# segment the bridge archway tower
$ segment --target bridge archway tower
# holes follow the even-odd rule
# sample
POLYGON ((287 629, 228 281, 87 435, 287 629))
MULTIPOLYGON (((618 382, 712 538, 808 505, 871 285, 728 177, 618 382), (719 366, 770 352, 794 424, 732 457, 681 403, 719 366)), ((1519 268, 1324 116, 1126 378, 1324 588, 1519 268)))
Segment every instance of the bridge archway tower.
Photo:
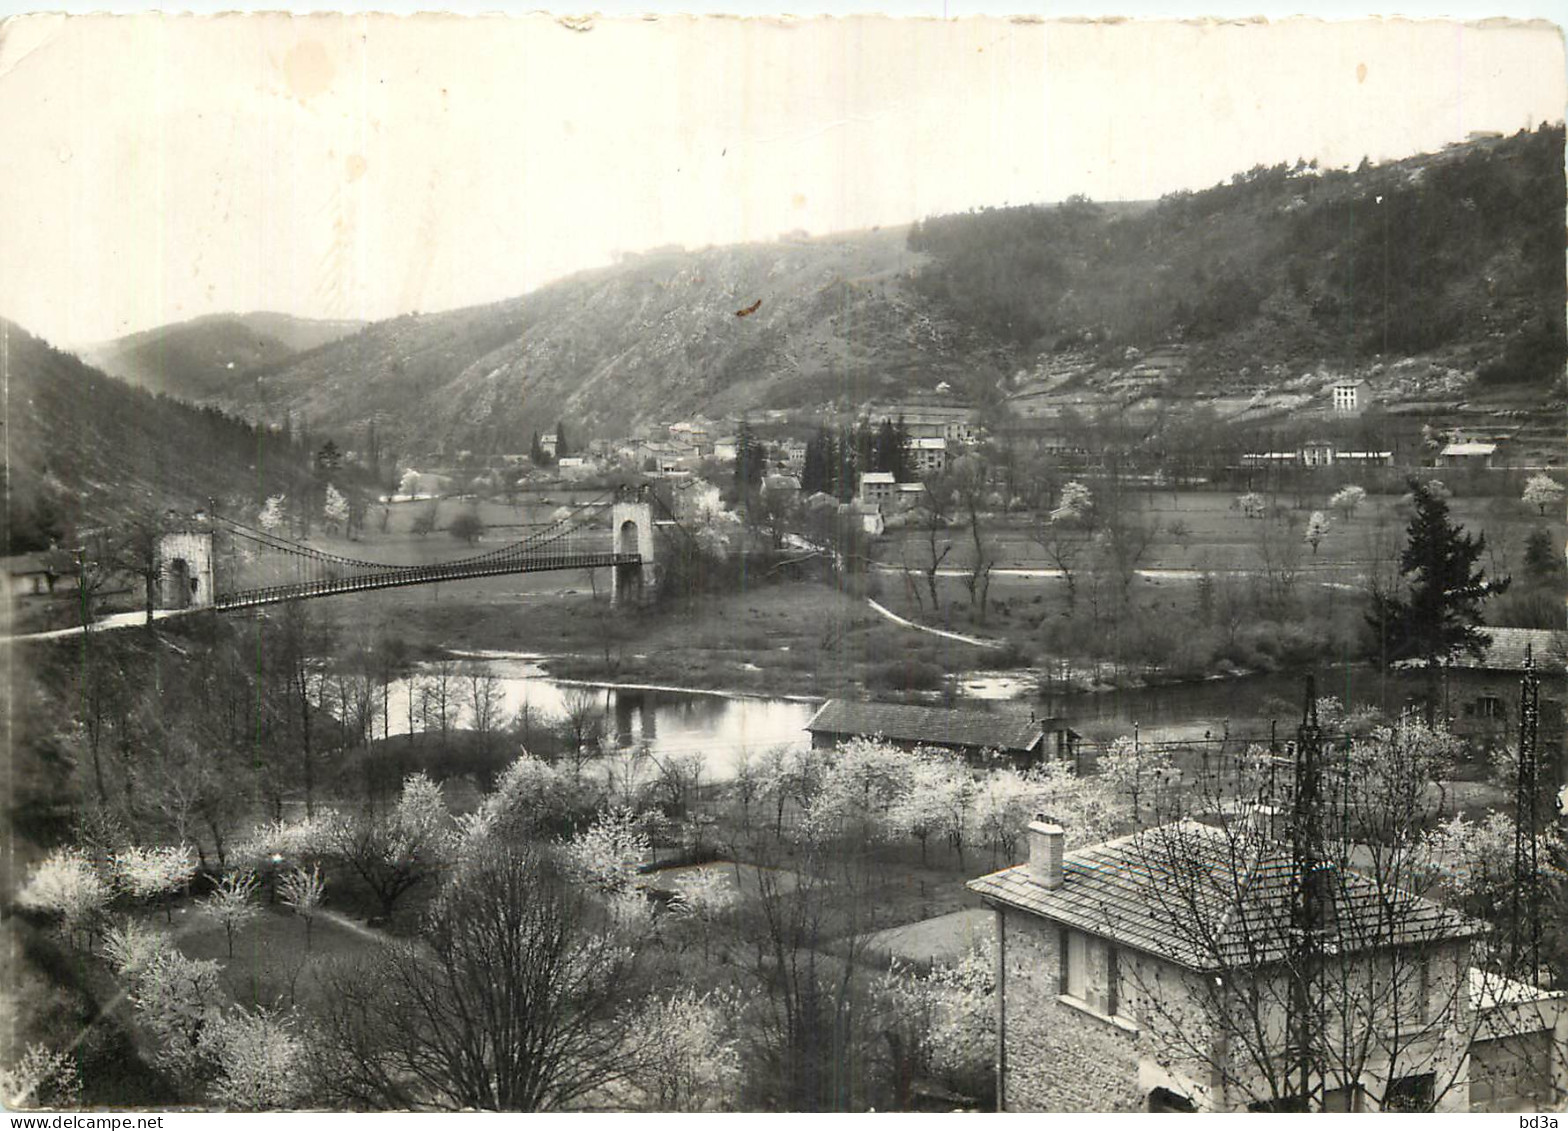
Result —
POLYGON ((627 604, 645 604, 652 599, 657 580, 654 532, 651 506, 644 497, 617 497, 611 508, 612 550, 615 555, 636 553, 640 558, 640 564, 615 565, 612 570, 611 603, 616 606, 627 604))
POLYGON ((213 606, 216 588, 214 566, 213 535, 210 530, 171 531, 162 535, 158 544, 158 578, 157 607, 165 609, 207 608, 213 606))

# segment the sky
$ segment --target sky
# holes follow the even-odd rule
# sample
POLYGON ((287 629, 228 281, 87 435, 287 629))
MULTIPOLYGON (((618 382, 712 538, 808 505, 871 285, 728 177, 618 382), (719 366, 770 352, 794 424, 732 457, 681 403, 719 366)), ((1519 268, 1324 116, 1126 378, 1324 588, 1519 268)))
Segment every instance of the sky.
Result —
POLYGON ((1204 188, 1252 166, 1311 157, 1335 166, 1435 150, 1476 130, 1511 131, 1564 117, 1564 39, 1549 25, 1428 21, 1126 22, 851 17, 786 19, 317 16, 143 17, 13 19, 0 35, 0 314, 63 346, 78 346, 210 312, 278 310, 309 317, 374 319, 503 299, 627 252, 674 244, 692 247, 901 224, 930 214, 1086 194, 1096 199, 1149 199, 1180 188, 1204 188))

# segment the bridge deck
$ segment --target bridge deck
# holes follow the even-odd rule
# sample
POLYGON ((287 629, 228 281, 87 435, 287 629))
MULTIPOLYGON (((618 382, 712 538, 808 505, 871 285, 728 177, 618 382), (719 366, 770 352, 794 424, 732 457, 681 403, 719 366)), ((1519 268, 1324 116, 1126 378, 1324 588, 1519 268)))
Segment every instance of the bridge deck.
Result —
POLYGON ((464 564, 414 566, 381 573, 329 578, 315 581, 219 593, 212 606, 220 612, 293 600, 470 578, 543 571, 641 565, 641 555, 634 553, 593 552, 549 554, 464 564))

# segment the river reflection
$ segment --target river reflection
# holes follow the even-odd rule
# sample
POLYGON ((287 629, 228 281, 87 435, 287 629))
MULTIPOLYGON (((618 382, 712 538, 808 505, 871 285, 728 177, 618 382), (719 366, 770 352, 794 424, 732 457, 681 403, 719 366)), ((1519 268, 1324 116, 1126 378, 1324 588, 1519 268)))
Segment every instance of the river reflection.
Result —
MULTIPOLYGON (((509 722, 526 715, 529 726, 549 726, 565 720, 581 701, 601 711, 614 744, 624 747, 647 745, 656 758, 692 754, 703 756, 709 781, 732 778, 741 757, 779 746, 799 748, 810 743, 803 726, 816 711, 818 703, 670 689, 589 686, 553 680, 532 658, 487 656, 465 662, 465 667, 479 667, 496 678, 500 695, 499 717, 509 722)), ((413 729, 419 729, 417 685, 423 680, 428 684, 437 668, 423 664, 412 677, 392 686, 389 699, 390 731, 394 734, 409 733, 412 713, 413 729), (416 697, 410 712, 410 688, 416 697)), ((459 676, 450 695, 456 705, 452 725, 459 728, 472 726, 473 712, 466 685, 459 676)))

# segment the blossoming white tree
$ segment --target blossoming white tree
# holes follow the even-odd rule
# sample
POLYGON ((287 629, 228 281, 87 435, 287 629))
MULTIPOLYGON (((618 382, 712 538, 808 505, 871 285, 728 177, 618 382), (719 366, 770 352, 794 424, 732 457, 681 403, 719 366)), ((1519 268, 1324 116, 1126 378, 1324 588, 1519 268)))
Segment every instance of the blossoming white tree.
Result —
POLYGON ((925 974, 912 973, 895 962, 886 983, 896 1023, 900 1050, 918 1073, 939 1079, 952 1089, 972 1095, 989 1090, 995 1039, 995 945, 983 938, 954 963, 937 963, 925 974))
POLYGON ((259 884, 253 874, 230 871, 221 878, 218 887, 202 902, 203 910, 223 927, 227 938, 228 954, 232 960, 235 935, 244 925, 256 917, 260 911, 253 898, 259 884))
POLYGON ((324 895, 325 885, 318 862, 307 872, 303 867, 297 868, 285 875, 279 884, 279 895, 282 902, 287 906, 305 923, 306 931, 307 954, 311 948, 313 922, 324 895))
POLYGON ((1081 524, 1087 522, 1093 512, 1093 499, 1090 491, 1082 482, 1070 481, 1064 485, 1059 496, 1057 507, 1050 512, 1049 518, 1052 523, 1081 524))
POLYGON ((391 918, 396 902, 405 892, 438 875, 451 857, 455 827, 439 785, 420 772, 406 778, 396 806, 383 815, 338 819, 329 835, 329 849, 368 885, 381 903, 383 916, 391 918))
POLYGON ((111 899, 112 890, 81 851, 74 848, 62 848, 57 850, 36 866, 16 898, 17 907, 58 917, 62 930, 74 947, 78 932, 91 932, 111 899))
POLYGON ((1348 485, 1333 495, 1329 501, 1329 506, 1340 513, 1343 518, 1347 521, 1352 518, 1359 507, 1366 499, 1367 493, 1364 488, 1356 485, 1348 485))
POLYGON ((198 869, 194 851, 187 845, 150 847, 131 846, 114 854, 111 859, 115 888, 135 901, 162 902, 166 913, 166 920, 172 921, 172 897, 184 890, 198 869))
POLYGON ((348 500, 333 484, 327 484, 325 491, 325 499, 323 509, 323 518, 328 530, 334 533, 348 523, 350 510, 348 500))
POLYGON ((137 1010, 138 1019, 155 1039, 157 1047, 154 1059, 159 1066, 176 1073, 191 1074, 203 1067, 205 1056, 200 1044, 203 1031, 219 1018, 223 997, 217 960, 191 960, 171 945, 160 951, 135 981, 130 997, 137 1010))
POLYGON ((1547 507, 1558 505, 1564 498, 1565 490, 1563 486, 1548 475, 1538 474, 1530 477, 1525 484, 1522 497, 1523 502, 1537 507, 1540 514, 1544 515, 1547 507))
POLYGON ((629 930, 646 924, 652 910, 638 883, 639 871, 651 850, 648 837, 636 813, 628 808, 620 807, 602 812, 591 827, 572 840, 567 847, 567 859, 579 878, 606 898, 613 919, 620 929, 629 930))
POLYGON ((247 1110, 286 1109, 294 1106, 305 1097, 307 1047, 288 1015, 259 1010, 252 1012, 236 1008, 220 1015, 203 1030, 200 1041, 202 1052, 217 1067, 210 1094, 212 1101, 225 1108, 247 1110))
POLYGON ((113 970, 128 983, 134 986, 148 969, 171 949, 173 944, 167 933, 139 919, 127 917, 121 923, 106 929, 103 950, 103 954, 113 970))
POLYGON ((1306 540, 1312 548, 1314 555, 1316 555, 1321 543, 1328 533, 1332 522, 1323 511, 1315 511, 1310 515, 1305 534, 1306 540))
POLYGON ((278 533, 286 528, 288 519, 287 512, 287 497, 281 493, 267 498, 259 513, 258 523, 263 530, 269 533, 278 533))
POLYGON ((709 1112, 736 1109, 743 1069, 734 1026, 741 1007, 733 992, 716 991, 700 994, 693 988, 667 999, 653 998, 643 1005, 635 1030, 641 1035, 655 1035, 652 1041, 639 1041, 636 1071, 630 1076, 631 1106, 651 1112, 709 1112))
POLYGON ((81 1081, 75 1059, 69 1052, 53 1050, 42 1044, 31 1044, 14 1065, 0 1071, 0 1097, 10 1110, 25 1110, 43 1107, 75 1107, 80 1101, 81 1081))

